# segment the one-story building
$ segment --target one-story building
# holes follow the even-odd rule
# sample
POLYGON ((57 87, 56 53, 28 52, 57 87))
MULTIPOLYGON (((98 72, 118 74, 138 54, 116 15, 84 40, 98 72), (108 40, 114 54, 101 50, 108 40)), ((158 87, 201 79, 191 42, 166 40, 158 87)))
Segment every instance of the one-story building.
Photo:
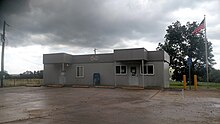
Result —
POLYGON ((88 86, 105 85, 113 86, 117 87, 126 86, 150 87, 159 87, 164 88, 169 87, 169 66, 170 58, 168 54, 164 51, 148 51, 144 48, 135 48, 131 49, 115 49, 113 53, 100 54, 80 55, 72 55, 64 53, 46 54, 43 55, 44 73, 44 84, 47 85, 53 84, 74 85, 90 85, 88 86))

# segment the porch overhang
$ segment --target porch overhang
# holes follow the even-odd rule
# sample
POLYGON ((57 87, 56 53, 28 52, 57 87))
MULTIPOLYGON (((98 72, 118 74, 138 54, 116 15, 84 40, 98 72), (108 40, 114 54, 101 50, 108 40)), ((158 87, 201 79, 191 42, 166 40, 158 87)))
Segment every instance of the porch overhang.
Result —
POLYGON ((125 61, 140 60, 147 60, 147 50, 144 48, 137 48, 135 49, 118 49, 114 50, 114 61, 125 61))

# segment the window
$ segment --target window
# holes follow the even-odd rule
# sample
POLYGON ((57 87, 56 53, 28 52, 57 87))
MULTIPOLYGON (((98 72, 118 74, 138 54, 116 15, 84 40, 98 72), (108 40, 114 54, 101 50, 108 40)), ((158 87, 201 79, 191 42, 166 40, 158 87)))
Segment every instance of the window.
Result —
MULTIPOLYGON (((154 75, 154 65, 144 65, 144 74, 147 75, 154 75)), ((142 67, 143 66, 140 66, 141 70, 140 68, 141 72, 139 73, 143 74, 142 67)))
POLYGON ((84 67, 82 66, 77 66, 76 69, 76 77, 84 77, 84 67))
POLYGON ((127 72, 127 67, 122 65, 118 65, 117 67, 116 65, 116 74, 126 74, 127 72))
POLYGON ((147 71, 148 73, 146 74, 150 74, 153 75, 154 73, 154 66, 152 65, 148 65, 147 67, 147 71))
POLYGON ((122 66, 116 66, 116 74, 120 74, 120 67, 122 66))
POLYGON ((127 73, 126 70, 126 66, 121 66, 121 74, 126 74, 127 73))

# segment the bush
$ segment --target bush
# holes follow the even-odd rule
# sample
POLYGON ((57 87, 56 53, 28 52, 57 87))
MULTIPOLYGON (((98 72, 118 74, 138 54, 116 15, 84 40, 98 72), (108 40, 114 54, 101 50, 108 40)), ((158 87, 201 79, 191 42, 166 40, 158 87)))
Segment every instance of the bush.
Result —
POLYGON ((210 74, 209 72, 209 76, 210 80, 209 78, 210 82, 213 82, 220 83, 220 70, 212 69, 214 70, 211 70, 210 74))

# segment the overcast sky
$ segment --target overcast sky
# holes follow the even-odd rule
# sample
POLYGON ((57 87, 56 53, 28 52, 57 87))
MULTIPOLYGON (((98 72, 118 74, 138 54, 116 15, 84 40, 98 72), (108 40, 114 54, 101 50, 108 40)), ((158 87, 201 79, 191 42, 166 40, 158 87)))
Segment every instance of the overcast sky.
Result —
POLYGON ((120 48, 127 48, 144 47, 148 50, 155 50, 159 42, 164 42, 164 36, 166 32, 167 26, 178 20, 184 25, 189 21, 190 22, 196 21, 200 23, 206 14, 207 32, 208 40, 213 43, 214 57, 217 63, 214 67, 220 70, 220 1, 218 0, 0 0, 0 31, 2 34, 3 20, 5 20, 10 26, 6 28, 6 38, 5 59, 5 70, 12 74, 17 73, 21 73, 28 70, 43 70, 43 54, 50 53, 65 52, 71 54, 92 54, 94 48, 98 49, 96 53, 102 53, 111 52, 115 49, 120 48))

